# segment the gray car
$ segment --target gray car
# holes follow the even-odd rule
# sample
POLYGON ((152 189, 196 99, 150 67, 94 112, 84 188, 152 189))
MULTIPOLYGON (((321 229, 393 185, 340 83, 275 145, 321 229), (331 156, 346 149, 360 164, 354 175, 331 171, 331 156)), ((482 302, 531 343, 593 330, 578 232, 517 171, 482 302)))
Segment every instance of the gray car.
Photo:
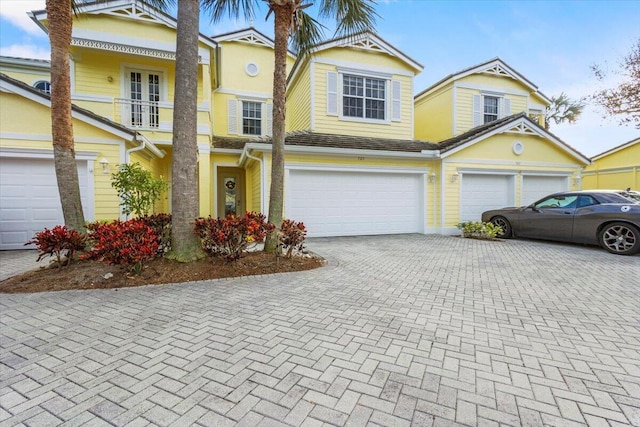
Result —
POLYGON ((520 237, 599 245, 606 250, 614 254, 631 255, 640 251, 640 204, 625 196, 625 191, 594 190, 590 191, 562 192, 550 195, 526 207, 514 207, 487 211, 482 214, 482 222, 489 222, 501 227, 502 233, 497 236, 503 238, 520 237))

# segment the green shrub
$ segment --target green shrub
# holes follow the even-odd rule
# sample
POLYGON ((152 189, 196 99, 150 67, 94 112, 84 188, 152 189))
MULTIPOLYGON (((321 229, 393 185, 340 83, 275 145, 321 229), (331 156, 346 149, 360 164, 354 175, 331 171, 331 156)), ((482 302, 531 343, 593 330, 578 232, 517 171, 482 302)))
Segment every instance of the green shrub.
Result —
POLYGON ((501 227, 495 225, 489 222, 473 221, 468 221, 457 224, 457 228, 461 230, 463 237, 481 239, 492 240, 496 239, 497 236, 502 233, 501 227))
POLYGON ((111 183, 112 187, 116 189, 120 198, 120 205, 124 214, 127 215, 133 214, 139 216, 148 215, 152 210, 154 205, 168 188, 168 184, 163 180, 159 178, 154 178, 151 172, 142 168, 139 163, 120 164, 119 171, 113 174, 111 183))

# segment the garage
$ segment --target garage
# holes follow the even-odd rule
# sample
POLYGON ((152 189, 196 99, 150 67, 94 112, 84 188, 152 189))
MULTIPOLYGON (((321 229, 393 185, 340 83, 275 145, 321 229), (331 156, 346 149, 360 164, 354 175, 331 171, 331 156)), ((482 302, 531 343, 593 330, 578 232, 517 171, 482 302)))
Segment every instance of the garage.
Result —
POLYGON ((567 191, 569 188, 569 178, 566 176, 550 176, 528 175, 523 175, 522 182, 522 188, 521 205, 528 205, 548 195, 556 192, 567 191))
MULTIPOLYGON (((32 238, 36 232, 64 223, 57 185, 53 160, 40 158, 21 158, 1 157, 0 162, 0 216, 0 250, 15 249, 25 249, 24 243, 32 238)), ((93 202, 88 171, 88 165, 86 160, 78 160, 78 169, 82 202, 86 219, 92 219, 92 210, 93 202)))
POLYGON ((514 205, 514 175, 508 175, 471 173, 463 173, 461 177, 461 191, 460 218, 461 222, 468 221, 480 221, 482 212, 487 210, 505 207, 514 205))
POLYGON ((305 223, 309 237, 418 233, 424 233, 424 172, 418 173, 314 170, 291 169, 287 175, 286 190, 286 217, 305 223))

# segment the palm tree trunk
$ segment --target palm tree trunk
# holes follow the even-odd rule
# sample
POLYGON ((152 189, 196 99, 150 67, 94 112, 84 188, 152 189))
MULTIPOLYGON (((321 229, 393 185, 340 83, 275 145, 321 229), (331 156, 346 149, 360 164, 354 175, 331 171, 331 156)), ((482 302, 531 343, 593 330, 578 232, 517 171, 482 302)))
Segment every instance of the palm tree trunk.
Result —
POLYGON ((194 225, 199 213, 197 163, 198 159, 197 136, 197 92, 198 72, 199 0, 179 0, 178 6, 175 90, 173 124, 172 184, 172 249, 168 257, 183 262, 189 262, 204 256, 199 240, 194 232, 194 225))
POLYGON ((83 233, 85 222, 81 202, 79 182, 75 156, 71 109, 69 53, 72 31, 72 0, 46 0, 47 17, 49 24, 49 36, 51 48, 51 105, 52 135, 55 169, 58 187, 65 224, 68 227, 83 233))
MULTIPOLYGON (((281 5, 273 5, 274 11, 274 45, 275 55, 273 88, 274 88, 273 98, 272 139, 272 158, 268 221, 276 226, 278 231, 283 219, 284 193, 284 170, 286 95, 286 73, 288 38, 292 18, 294 9, 292 3, 288 1, 281 5)), ((274 252, 277 246, 277 231, 268 237, 265 243, 265 251, 274 252)))

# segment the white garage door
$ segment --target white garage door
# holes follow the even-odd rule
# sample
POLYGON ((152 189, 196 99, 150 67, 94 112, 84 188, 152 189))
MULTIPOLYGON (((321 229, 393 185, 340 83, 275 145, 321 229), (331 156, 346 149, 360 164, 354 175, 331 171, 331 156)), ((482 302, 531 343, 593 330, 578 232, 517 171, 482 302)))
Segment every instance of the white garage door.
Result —
MULTIPOLYGON (((64 223, 58 191, 53 160, 45 159, 34 159, 0 158, 0 250, 34 248, 34 246, 25 247, 24 243, 31 239, 37 231, 64 223)), ((86 219, 92 219, 87 213, 92 203, 89 199, 87 161, 77 161, 82 201, 86 219)))
POLYGON ((521 205, 528 205, 548 195, 557 192, 566 191, 570 188, 567 176, 539 176, 525 175, 523 177, 522 188, 521 205))
POLYGON ((501 208, 514 205, 514 197, 513 176, 506 175, 474 174, 463 173, 461 180, 461 199, 460 218, 461 222, 468 221, 480 221, 482 212, 493 209, 501 208))
POLYGON ((286 218, 304 222, 310 237, 388 234, 423 232, 423 175, 416 174, 290 170, 287 183, 286 218))

